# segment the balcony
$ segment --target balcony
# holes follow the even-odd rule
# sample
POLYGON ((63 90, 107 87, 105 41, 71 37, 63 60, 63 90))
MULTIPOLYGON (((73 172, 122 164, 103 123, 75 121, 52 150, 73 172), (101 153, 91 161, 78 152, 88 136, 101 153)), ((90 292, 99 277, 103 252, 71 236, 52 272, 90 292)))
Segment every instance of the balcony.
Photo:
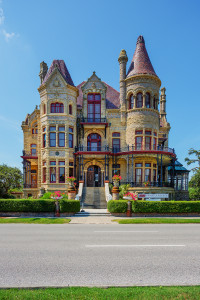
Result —
POLYGON ((37 183, 34 183, 30 184, 24 183, 23 187, 28 189, 31 188, 37 188, 37 183))
POLYGON ((172 156, 176 156, 174 148, 164 147, 158 146, 154 148, 156 149, 152 149, 148 146, 138 145, 136 147, 132 145, 133 146, 119 147, 109 147, 108 145, 100 147, 94 146, 95 147, 90 146, 90 147, 80 145, 77 147, 75 147, 75 154, 79 154, 80 152, 85 154, 89 154, 92 152, 98 153, 101 154, 108 153, 106 154, 117 155, 136 154, 144 153, 155 154, 164 154, 172 156))
POLYGON ((106 127, 108 126, 107 119, 105 118, 86 118, 82 117, 80 121, 80 124, 85 125, 93 125, 91 124, 100 125, 105 125, 106 127))
POLYGON ((29 151, 31 152, 23 150, 22 152, 22 156, 20 156, 24 159, 38 159, 38 154, 36 149, 33 149, 33 151, 29 151))
POLYGON ((155 181, 151 182, 148 182, 148 184, 145 182, 121 182, 120 180, 120 185, 125 184, 130 184, 130 187, 142 187, 146 188, 157 187, 167 187, 174 188, 174 184, 170 182, 159 182, 155 181))

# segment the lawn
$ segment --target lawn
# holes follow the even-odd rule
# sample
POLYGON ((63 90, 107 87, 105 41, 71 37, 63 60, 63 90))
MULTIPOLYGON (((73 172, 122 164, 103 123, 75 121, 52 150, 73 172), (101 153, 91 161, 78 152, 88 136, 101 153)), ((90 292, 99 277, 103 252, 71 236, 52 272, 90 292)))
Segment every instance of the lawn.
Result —
POLYGON ((18 223, 35 224, 65 224, 70 222, 71 221, 70 219, 62 218, 2 218, 1 216, 0 220, 0 224, 3 223, 18 223))
POLYGON ((44 300, 53 300, 57 299, 62 300, 70 299, 82 300, 80 299, 104 300, 106 299, 111 300, 134 299, 156 300, 175 299, 200 300, 200 286, 181 286, 165 287, 161 286, 159 287, 145 287, 111 288, 103 289, 105 288, 95 288, 79 287, 57 288, 35 289, 10 289, 0 290, 0 299, 3 300, 9 299, 10 300, 18 299, 23 300, 33 300, 37 299, 44 300))
POLYGON ((198 219, 190 219, 172 218, 137 218, 133 219, 121 219, 111 220, 120 224, 159 224, 178 223, 176 224, 183 223, 200 223, 200 218, 198 219))

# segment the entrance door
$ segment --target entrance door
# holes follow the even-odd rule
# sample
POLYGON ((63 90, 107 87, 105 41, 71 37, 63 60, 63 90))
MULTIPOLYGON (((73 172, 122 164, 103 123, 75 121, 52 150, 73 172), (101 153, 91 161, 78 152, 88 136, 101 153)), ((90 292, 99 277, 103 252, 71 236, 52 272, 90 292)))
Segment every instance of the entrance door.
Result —
POLYGON ((101 185, 101 171, 100 167, 96 166, 90 166, 87 171, 87 186, 90 187, 100 187, 101 185))
POLYGON ((31 174, 31 188, 37 188, 37 175, 35 174, 31 174))

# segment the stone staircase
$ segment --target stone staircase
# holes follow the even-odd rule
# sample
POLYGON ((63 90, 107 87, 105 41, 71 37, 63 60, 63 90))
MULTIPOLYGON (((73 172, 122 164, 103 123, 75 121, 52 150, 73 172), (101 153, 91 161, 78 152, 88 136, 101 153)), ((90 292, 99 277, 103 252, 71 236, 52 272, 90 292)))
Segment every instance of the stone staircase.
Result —
POLYGON ((107 208, 107 204, 105 196, 105 188, 103 187, 84 187, 83 189, 82 200, 83 204, 84 202, 84 208, 88 208, 95 209, 100 208, 98 209, 103 209, 107 208))

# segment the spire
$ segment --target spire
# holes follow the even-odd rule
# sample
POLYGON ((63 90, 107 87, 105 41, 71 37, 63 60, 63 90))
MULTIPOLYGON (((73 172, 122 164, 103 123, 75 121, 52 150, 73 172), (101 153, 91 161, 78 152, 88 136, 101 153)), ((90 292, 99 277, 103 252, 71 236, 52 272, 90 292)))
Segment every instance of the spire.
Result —
POLYGON ((128 71, 127 76, 128 77, 129 77, 140 74, 150 74, 156 76, 157 76, 152 65, 150 60, 145 46, 145 42, 143 36, 139 36, 137 40, 135 52, 128 71))
POLYGON ((45 83, 47 81, 51 74, 54 70, 56 68, 58 69, 65 80, 69 85, 74 86, 74 84, 72 80, 69 72, 65 64, 64 60, 53 60, 53 61, 44 79, 42 83, 45 83))

